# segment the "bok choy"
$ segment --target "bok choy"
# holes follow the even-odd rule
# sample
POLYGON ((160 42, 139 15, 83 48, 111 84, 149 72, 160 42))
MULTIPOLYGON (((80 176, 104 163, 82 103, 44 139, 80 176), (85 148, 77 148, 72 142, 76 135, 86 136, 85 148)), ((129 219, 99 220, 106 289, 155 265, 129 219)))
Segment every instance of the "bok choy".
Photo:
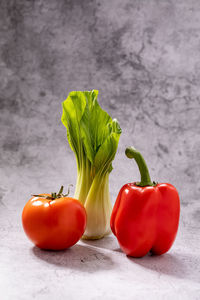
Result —
POLYGON ((121 133, 121 129, 116 119, 112 119, 100 106, 97 101, 98 93, 97 89, 92 91, 76 91, 70 92, 67 98, 62 104, 63 108, 62 121, 67 130, 67 136, 69 144, 75 154, 77 165, 77 180, 74 198, 78 199, 86 207, 87 217, 87 226, 83 238, 90 239, 98 239, 110 233, 110 217, 112 208, 111 206, 109 190, 109 175, 112 170, 112 162, 115 156, 117 150, 119 138, 121 133))

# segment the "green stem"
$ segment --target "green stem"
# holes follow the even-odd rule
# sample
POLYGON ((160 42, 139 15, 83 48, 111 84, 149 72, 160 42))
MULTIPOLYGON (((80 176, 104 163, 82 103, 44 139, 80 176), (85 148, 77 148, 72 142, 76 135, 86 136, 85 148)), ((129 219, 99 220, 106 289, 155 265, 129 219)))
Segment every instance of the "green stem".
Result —
POLYGON ((31 196, 44 198, 50 200, 54 200, 60 198, 67 197, 69 195, 70 191, 70 186, 74 186, 71 184, 68 185, 68 190, 67 194, 63 194, 63 190, 64 188, 62 185, 58 193, 54 192, 55 193, 51 193, 51 196, 37 195, 33 195, 31 196))
POLYGON ((141 177, 141 181, 138 183, 136 183, 136 185, 144 187, 145 186, 154 186, 155 184, 155 183, 151 181, 150 175, 148 169, 148 168, 145 161, 143 157, 140 153, 141 152, 137 151, 134 147, 127 147, 125 151, 126 156, 131 159, 134 158, 138 166, 140 173, 141 177))
POLYGON ((63 191, 63 187, 64 188, 62 185, 57 195, 59 196, 62 195, 63 191))

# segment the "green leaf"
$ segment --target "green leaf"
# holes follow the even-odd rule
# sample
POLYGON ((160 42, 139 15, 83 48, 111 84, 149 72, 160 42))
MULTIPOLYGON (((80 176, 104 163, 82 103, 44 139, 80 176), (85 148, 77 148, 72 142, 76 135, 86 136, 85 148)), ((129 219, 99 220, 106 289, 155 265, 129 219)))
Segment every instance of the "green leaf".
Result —
POLYGON ((67 129, 67 136, 69 144, 71 148, 75 153, 78 161, 80 163, 82 152, 83 151, 82 147, 82 142, 80 132, 80 122, 85 110, 86 102, 85 98, 82 92, 77 92, 74 91, 70 92, 66 100, 62 103, 63 111, 62 117, 61 120, 64 125, 67 129))
POLYGON ((94 91, 90 92, 84 92, 86 99, 86 105, 84 114, 81 120, 80 126, 81 130, 81 135, 83 142, 84 147, 87 157, 93 165, 95 156, 99 148, 103 143, 107 137, 109 133, 109 129, 108 124, 113 121, 110 116, 100 107, 97 101, 98 91, 94 91))
POLYGON ((112 119, 100 106, 97 101, 98 93, 97 89, 92 91, 78 92, 70 92, 69 96, 63 103, 63 114, 61 119, 67 130, 67 137, 71 148, 75 153, 79 161, 82 159, 85 154, 87 158, 95 168, 95 172, 99 171, 100 167, 104 169, 111 166, 111 162, 114 158, 117 149, 120 133, 121 135, 121 129, 117 121, 112 119))
POLYGON ((114 159, 118 146, 119 138, 121 133, 121 129, 117 120, 112 120, 114 121, 110 124, 109 122, 110 133, 107 137, 104 142, 100 147, 95 157, 94 164, 96 170, 102 174, 113 171, 112 170, 112 162, 114 159))

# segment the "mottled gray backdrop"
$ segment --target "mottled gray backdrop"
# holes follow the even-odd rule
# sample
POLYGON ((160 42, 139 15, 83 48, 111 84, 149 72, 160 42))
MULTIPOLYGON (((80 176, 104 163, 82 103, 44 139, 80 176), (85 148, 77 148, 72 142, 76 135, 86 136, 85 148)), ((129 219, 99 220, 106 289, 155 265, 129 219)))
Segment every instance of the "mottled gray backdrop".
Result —
POLYGON ((183 299, 196 299, 200 281, 199 257, 200 245, 199 233, 200 225, 200 0, 99 0, 95 1, 81 0, 0 0, 0 202, 0 289, 4 299, 65 299, 67 294, 72 299, 102 299, 108 299, 111 291, 114 299, 132 299, 136 292, 138 299, 165 299, 158 297, 159 293, 165 293, 166 299, 174 299, 178 295, 183 299), (142 152, 149 166, 153 181, 170 182, 176 186, 179 192, 181 201, 181 219, 178 237, 171 253, 158 258, 145 258, 137 262, 129 260, 117 249, 117 242, 112 235, 105 240, 86 245, 80 243, 67 253, 44 253, 32 247, 24 235, 21 225, 21 210, 31 194, 57 191, 61 185, 76 184, 76 163, 67 141, 65 129, 60 120, 62 112, 61 104, 71 90, 99 89, 99 104, 114 117, 118 119, 123 131, 110 180, 111 197, 114 202, 120 188, 124 183, 139 180, 139 173, 134 162, 127 159, 124 154, 125 147, 133 145, 142 152))
POLYGON ((76 173, 76 164, 67 142, 65 129, 61 123, 61 103, 71 90, 80 90, 99 89, 99 101, 103 108, 119 120, 123 132, 110 181, 110 188, 113 201, 122 183, 138 179, 139 174, 133 162, 129 162, 124 155, 124 150, 127 145, 133 145, 142 151, 149 165, 154 180, 173 183, 179 189, 182 205, 199 200, 200 188, 200 22, 200 1, 194 1, 120 1, 51 0, 47 1, 0 0, 0 96, 1 128, 0 142, 1 146, 1 201, 7 206, 23 204, 30 194, 58 189, 61 184, 75 183, 76 173), (15 197, 7 199, 10 192, 14 193, 15 197))

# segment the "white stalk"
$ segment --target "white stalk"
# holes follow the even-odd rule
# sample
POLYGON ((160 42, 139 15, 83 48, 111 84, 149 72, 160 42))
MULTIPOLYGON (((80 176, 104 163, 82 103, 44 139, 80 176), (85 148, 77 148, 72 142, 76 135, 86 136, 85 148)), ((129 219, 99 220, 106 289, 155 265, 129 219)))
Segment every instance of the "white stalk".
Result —
POLYGON ((96 175, 93 181, 89 192, 85 202, 85 206, 87 214, 87 225, 86 230, 83 237, 85 239, 97 239, 101 238, 110 233, 110 219, 112 208, 110 199, 109 186, 109 173, 107 173, 101 177, 98 175, 96 175))

